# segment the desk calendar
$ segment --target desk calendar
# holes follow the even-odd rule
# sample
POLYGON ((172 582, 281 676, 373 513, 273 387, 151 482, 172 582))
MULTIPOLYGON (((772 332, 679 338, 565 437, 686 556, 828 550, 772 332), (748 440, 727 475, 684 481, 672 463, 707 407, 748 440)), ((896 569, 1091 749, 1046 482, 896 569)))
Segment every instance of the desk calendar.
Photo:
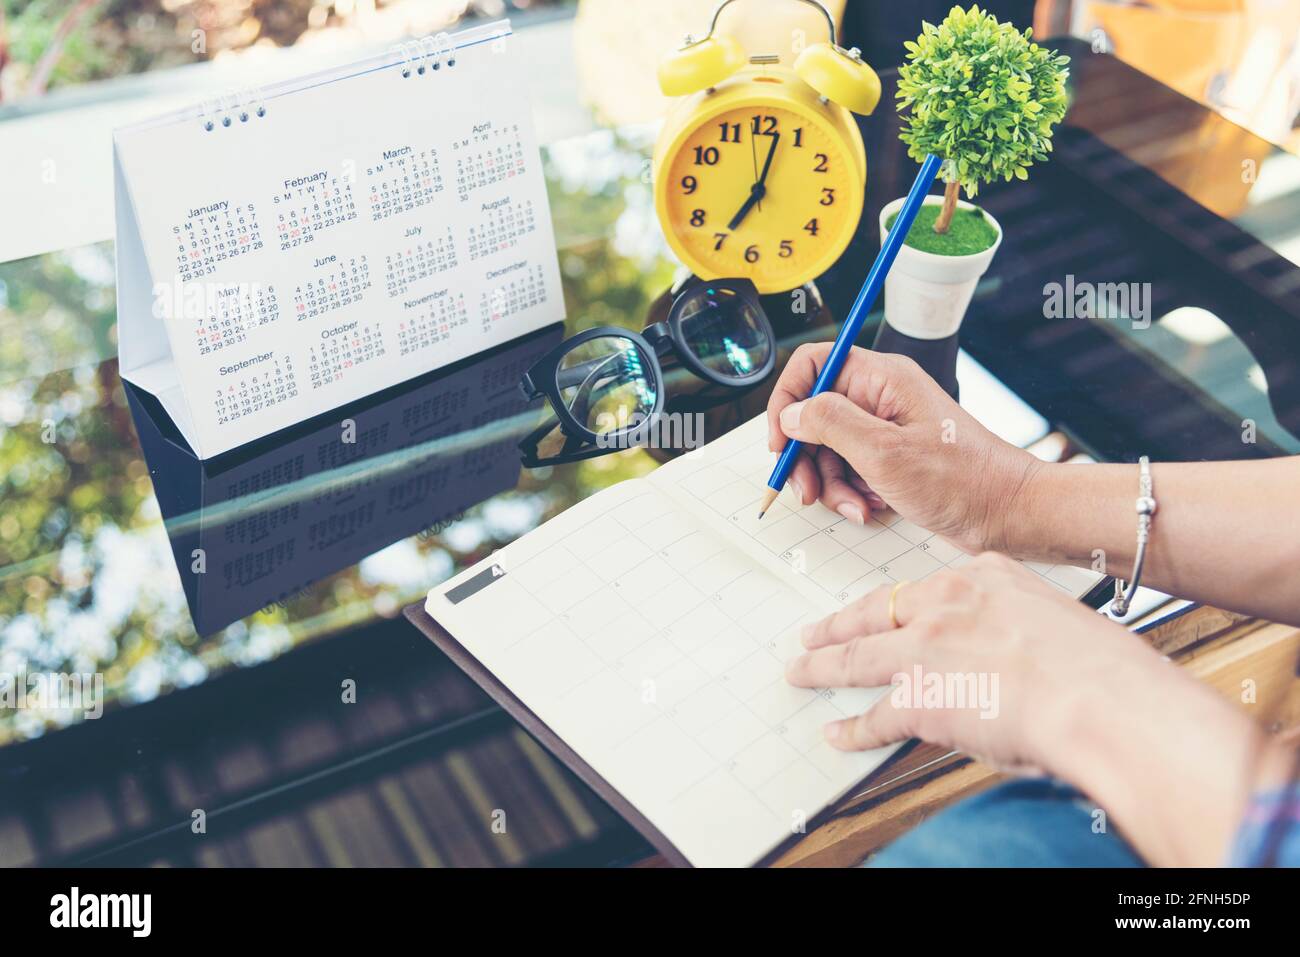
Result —
POLYGON ((403 44, 388 54, 260 91, 230 97, 115 132, 120 369, 122 376, 158 398, 198 456, 207 458, 564 318, 554 237, 523 73, 511 52, 508 22, 403 44))
POLYGON ((560 340, 559 327, 550 327, 347 407, 355 426, 352 442, 344 442, 337 422, 311 423, 241 448, 237 454, 202 463, 176 441, 174 427, 153 398, 128 383, 126 391, 139 439, 152 473, 169 476, 156 490, 178 570, 197 632, 206 636, 272 603, 290 601, 322 579, 403 538, 427 530, 517 483, 521 468, 514 420, 529 407, 517 384, 524 372, 560 340), (195 570, 194 551, 201 548, 205 563, 202 572, 195 570))
MULTIPOLYGON (((425 631, 537 736, 632 821, 670 860, 698 865, 751 865, 761 860, 883 762, 895 747, 851 754, 833 749, 822 737, 825 722, 862 713, 889 689, 800 689, 784 681, 784 664, 801 651, 798 630, 883 584, 920 579, 970 559, 948 542, 886 510, 859 527, 819 504, 801 508, 787 487, 760 524, 756 514, 773 457, 767 448, 764 415, 702 448, 662 466, 644 479, 625 481, 590 497, 429 593, 425 631)), ((1097 572, 1066 566, 1029 565, 1050 585, 1081 597, 1101 579, 1097 572)))

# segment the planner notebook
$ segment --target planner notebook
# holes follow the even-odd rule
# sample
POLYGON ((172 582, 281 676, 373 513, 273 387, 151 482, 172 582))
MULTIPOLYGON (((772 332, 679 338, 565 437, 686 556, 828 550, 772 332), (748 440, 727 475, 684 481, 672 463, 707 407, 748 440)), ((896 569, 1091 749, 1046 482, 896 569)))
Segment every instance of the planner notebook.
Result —
MULTIPOLYGON (((862 713, 889 688, 809 690, 792 687, 784 679, 784 663, 801 652, 798 630, 884 583, 919 580, 970 559, 937 536, 889 512, 876 514, 861 527, 818 504, 802 508, 786 490, 760 522, 756 513, 774 457, 766 446, 766 419, 761 415, 704 447, 662 466, 644 479, 625 481, 588 498, 429 593, 425 631, 532 732, 639 828, 671 861, 701 866, 743 866, 758 863, 886 760, 895 747, 851 754, 831 749, 822 736, 825 722, 862 713)), ((1080 597, 1101 577, 1069 566, 1030 566, 1054 587, 1080 597)))
POLYGON ((408 42, 383 55, 262 90, 244 91, 114 132, 120 373, 159 400, 197 455, 205 459, 564 318, 555 242, 522 66, 512 51, 510 26, 504 22, 408 42))

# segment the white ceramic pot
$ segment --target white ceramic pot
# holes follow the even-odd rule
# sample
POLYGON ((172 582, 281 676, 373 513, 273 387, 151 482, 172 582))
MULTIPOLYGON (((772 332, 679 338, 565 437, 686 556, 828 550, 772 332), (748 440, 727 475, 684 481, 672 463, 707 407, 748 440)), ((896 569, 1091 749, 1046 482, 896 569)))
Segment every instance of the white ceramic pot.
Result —
MULTIPOLYGON (((908 336, 920 339, 942 339, 957 333, 979 279, 987 269, 1002 240, 1001 225, 986 210, 985 215, 996 231, 996 239, 990 247, 978 253, 961 256, 942 255, 921 251, 906 244, 902 246, 886 279, 885 290, 885 316, 890 326, 908 336)), ((902 205, 905 199, 899 198, 881 209, 879 220, 882 243, 887 233, 886 222, 902 205)), ((942 205, 942 195, 929 195, 925 201, 926 205, 942 205)), ((973 204, 958 200, 959 208, 974 209, 973 204)))

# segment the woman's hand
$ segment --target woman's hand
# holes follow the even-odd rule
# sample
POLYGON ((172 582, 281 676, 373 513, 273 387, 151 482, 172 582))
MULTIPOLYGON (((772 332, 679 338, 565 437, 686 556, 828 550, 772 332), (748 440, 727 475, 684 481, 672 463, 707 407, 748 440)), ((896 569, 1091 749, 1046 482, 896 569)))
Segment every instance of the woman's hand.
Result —
POLYGON ((1052 587, 1010 558, 987 552, 962 565, 900 587, 895 594, 896 629, 889 619, 890 586, 881 588, 807 629, 802 639, 809 650, 788 665, 787 680, 800 687, 894 687, 865 714, 826 725, 830 744, 842 750, 866 750, 916 737, 969 753, 998 768, 1051 773, 1086 792, 1113 816, 1147 860, 1157 864, 1213 864, 1222 862, 1256 773, 1255 763, 1264 748, 1264 737, 1248 717, 1153 651, 1146 642, 1052 587))
POLYGON ((994 436, 950 398, 922 369, 906 357, 853 348, 833 391, 806 400, 832 345, 825 343, 799 346, 779 378, 768 406, 769 448, 778 452, 789 437, 816 447, 798 461, 789 479, 803 505, 819 500, 851 521, 864 522, 873 508, 891 507, 902 516, 945 537, 969 553, 1005 546, 1002 520, 1037 467, 1037 459, 994 436))
POLYGON ((899 587, 895 595, 896 629, 889 620, 889 600, 895 586, 882 586, 843 610, 807 628, 802 640, 808 651, 788 665, 788 681, 800 687, 873 687, 894 683, 894 690, 865 714, 826 726, 828 741, 844 750, 870 749, 915 737, 962 750, 998 767, 1063 773, 1052 744, 1067 737, 1085 697, 1096 697, 1114 674, 1136 670, 1158 675, 1169 667, 1142 641, 1049 584, 1010 558, 987 552, 958 567, 899 587), (926 699, 926 681, 935 681, 944 698, 926 699))

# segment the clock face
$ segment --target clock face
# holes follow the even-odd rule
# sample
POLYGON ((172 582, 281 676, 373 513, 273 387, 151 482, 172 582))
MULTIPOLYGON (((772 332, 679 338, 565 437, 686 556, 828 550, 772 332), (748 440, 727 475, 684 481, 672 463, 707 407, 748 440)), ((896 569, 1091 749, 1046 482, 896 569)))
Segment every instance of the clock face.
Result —
POLYGON ((753 280, 761 293, 787 290, 816 277, 833 263, 849 242, 861 214, 863 187, 841 137, 817 118, 782 107, 758 106, 731 109, 699 123, 670 158, 660 186, 672 245, 687 266, 703 278, 744 277, 753 280))

